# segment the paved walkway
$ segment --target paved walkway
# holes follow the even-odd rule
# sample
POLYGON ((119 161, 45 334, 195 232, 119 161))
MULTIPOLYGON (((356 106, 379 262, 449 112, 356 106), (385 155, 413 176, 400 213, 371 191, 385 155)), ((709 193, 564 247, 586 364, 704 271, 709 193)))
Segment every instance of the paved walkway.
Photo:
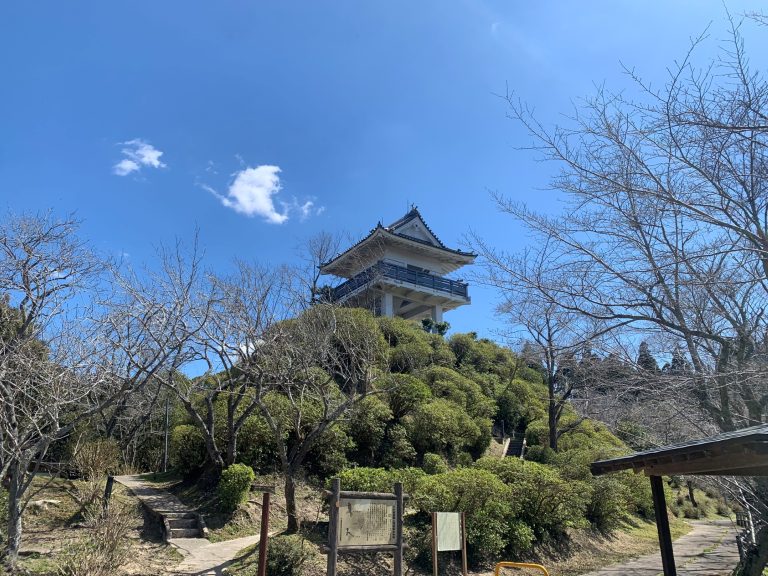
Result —
MULTIPOLYGON (((169 543, 177 548, 184 556, 182 562, 172 571, 180 576, 221 576, 225 567, 232 563, 241 549, 257 544, 260 539, 257 535, 216 543, 212 543, 204 538, 180 538, 170 539, 169 543)), ((142 503, 153 511, 160 514, 169 512, 180 513, 192 511, 175 496, 167 491, 157 488, 150 483, 146 482, 138 475, 131 476, 118 476, 114 479, 129 489, 142 503)))
MULTIPOLYGON (((735 537, 736 532, 731 521, 727 520, 715 521, 692 521, 693 529, 686 535, 675 541, 673 546, 678 576, 729 576, 739 560, 735 537)), ((662 572, 661 555, 657 552, 623 564, 610 566, 582 576, 659 576, 662 572)))
POLYGON ((223 570, 236 559, 238 552, 242 549, 259 543, 259 536, 248 536, 242 538, 216 543, 212 543, 202 538, 183 538, 173 539, 169 542, 178 548, 186 558, 173 570, 175 574, 186 576, 219 576, 223 574, 223 570))

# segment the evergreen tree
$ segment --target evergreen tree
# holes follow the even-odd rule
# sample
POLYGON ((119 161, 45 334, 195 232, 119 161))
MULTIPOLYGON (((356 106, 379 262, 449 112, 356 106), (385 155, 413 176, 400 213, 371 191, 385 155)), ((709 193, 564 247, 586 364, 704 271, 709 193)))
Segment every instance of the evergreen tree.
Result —
POLYGON ((650 352, 649 344, 645 341, 642 341, 639 348, 638 355, 636 363, 639 368, 645 372, 655 373, 659 373, 659 367, 657 361, 650 352))

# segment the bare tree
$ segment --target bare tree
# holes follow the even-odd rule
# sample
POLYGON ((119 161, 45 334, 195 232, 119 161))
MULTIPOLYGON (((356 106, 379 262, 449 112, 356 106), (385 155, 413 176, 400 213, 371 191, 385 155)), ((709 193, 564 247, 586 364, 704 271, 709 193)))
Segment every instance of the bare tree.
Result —
MULTIPOLYGON (((360 310, 340 308, 330 303, 318 303, 305 311, 303 299, 283 301, 279 309, 281 316, 271 313, 264 316, 260 302, 254 302, 257 292, 248 288, 247 278, 259 277, 248 268, 241 268, 241 280, 235 285, 229 285, 227 309, 231 311, 227 342, 221 341, 227 358, 236 360, 233 367, 242 378, 244 388, 241 394, 248 398, 243 415, 257 408, 273 433, 284 479, 289 531, 298 531, 300 524, 300 515, 296 506, 296 481, 300 476, 306 457, 324 434, 346 417, 357 403, 369 395, 377 392, 376 383, 383 372, 386 345, 372 316, 360 310)), ((295 295, 290 290, 282 295, 295 295)))
POLYGON ((183 336, 187 310, 175 298, 176 307, 161 307, 123 290, 138 280, 113 277, 108 267, 76 236, 78 223, 72 219, 58 220, 50 216, 11 216, 0 225, 0 284, 6 293, 0 320, 0 473, 8 490, 8 540, 5 547, 9 564, 15 564, 22 536, 21 517, 33 477, 51 444, 66 437, 81 423, 109 410, 135 391, 144 389, 161 371, 171 369, 184 350, 183 336))
POLYGON ((685 383, 689 399, 721 430, 763 422, 768 399, 764 368, 757 353, 765 339, 766 259, 765 121, 766 81, 748 69, 738 28, 734 25, 731 44, 718 67, 697 71, 686 58, 673 72, 666 87, 652 92, 637 78, 642 97, 637 101, 602 90, 577 111, 572 128, 545 129, 522 103, 509 97, 511 116, 528 128, 535 141, 534 148, 563 167, 553 184, 570 198, 567 213, 559 217, 544 216, 497 195, 498 207, 519 219, 550 246, 550 261, 570 282, 544 286, 545 299, 564 310, 622 329, 628 327, 636 334, 662 337, 682 346, 693 368, 685 383))
POLYGON ((651 339, 664 342, 690 370, 661 372, 655 392, 688 401, 680 414, 700 430, 727 431, 768 420, 768 365, 765 360, 768 271, 768 82, 763 74, 750 68, 739 24, 731 19, 730 39, 718 60, 701 68, 693 64, 696 48, 705 38, 696 39, 688 55, 671 69, 666 84, 654 89, 631 70, 626 70, 639 92, 635 98, 602 88, 575 111, 568 127, 545 128, 523 102, 509 95, 510 117, 526 128, 533 139, 532 149, 562 168, 552 183, 567 199, 566 211, 557 217, 540 214, 497 194, 497 206, 528 227, 540 243, 549 245, 549 270, 558 270, 557 281, 540 284, 537 295, 560 311, 609 326, 611 338, 630 349, 632 340, 651 339))

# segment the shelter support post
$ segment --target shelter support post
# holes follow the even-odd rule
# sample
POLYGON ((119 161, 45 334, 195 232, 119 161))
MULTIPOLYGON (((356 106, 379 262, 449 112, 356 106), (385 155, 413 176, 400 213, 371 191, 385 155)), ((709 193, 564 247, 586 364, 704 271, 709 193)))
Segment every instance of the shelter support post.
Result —
POLYGON ((661 554, 664 576, 676 576, 676 571, 666 503, 662 478, 659 476, 650 476, 651 487, 661 554))

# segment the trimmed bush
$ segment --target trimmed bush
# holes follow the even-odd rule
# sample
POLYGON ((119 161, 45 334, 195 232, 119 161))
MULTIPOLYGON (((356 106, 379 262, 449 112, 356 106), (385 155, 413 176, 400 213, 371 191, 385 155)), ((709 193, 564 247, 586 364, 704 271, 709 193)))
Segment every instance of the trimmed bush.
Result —
MULTIPOLYGON (((392 478, 390 472, 382 468, 357 467, 344 470, 337 475, 340 478, 342 490, 357 491, 380 492, 390 492, 392 489, 392 478)), ((327 484, 329 488, 332 480, 328 479, 327 484)))
POLYGON ((170 441, 170 456, 171 466, 186 477, 201 468, 206 459, 206 452, 205 441, 201 432, 194 425, 180 425, 173 428, 170 441))
POLYGON ((502 459, 486 457, 477 461, 472 472, 483 470, 493 473, 509 486, 512 498, 519 503, 521 509, 519 518, 532 528, 538 538, 561 534, 569 527, 577 527, 585 524, 585 513, 592 494, 592 487, 586 482, 565 480, 555 468, 532 462, 527 462, 514 458, 506 458, 502 459))
MULTIPOLYGON (((423 478, 413 499, 414 504, 424 513, 447 510, 465 512, 467 520, 467 539, 469 547, 470 559, 474 565, 500 557, 505 550, 517 555, 529 549, 533 540, 533 532, 520 523, 518 517, 521 510, 519 500, 514 497, 512 490, 493 473, 479 469, 464 468, 423 478)), ((417 561, 423 564, 428 563, 429 549, 424 549, 417 554, 417 561)), ((418 538, 414 545, 419 546, 421 542, 418 538)))
POLYGON ((426 453, 423 458, 423 463, 422 468, 426 473, 431 475, 444 473, 450 471, 447 463, 443 457, 437 454, 431 453, 426 453))
POLYGON ((297 535, 284 535, 271 538, 269 542, 267 558, 267 573, 270 576, 302 576, 304 573, 304 565, 312 556, 310 549, 313 544, 305 544, 304 539, 297 535))
POLYGON ((246 465, 237 463, 230 466, 223 471, 217 488, 218 497, 224 509, 229 512, 236 510, 239 505, 247 499, 251 484, 255 480, 255 475, 252 468, 246 465))
MULTIPOLYGON (((380 492, 391 492, 395 482, 402 482, 405 493, 413 494, 417 491, 420 480, 427 475, 420 468, 405 468, 390 470, 379 468, 358 467, 345 470, 338 474, 341 482, 342 490, 380 492)), ((330 477, 327 482, 327 487, 331 485, 330 477)))

